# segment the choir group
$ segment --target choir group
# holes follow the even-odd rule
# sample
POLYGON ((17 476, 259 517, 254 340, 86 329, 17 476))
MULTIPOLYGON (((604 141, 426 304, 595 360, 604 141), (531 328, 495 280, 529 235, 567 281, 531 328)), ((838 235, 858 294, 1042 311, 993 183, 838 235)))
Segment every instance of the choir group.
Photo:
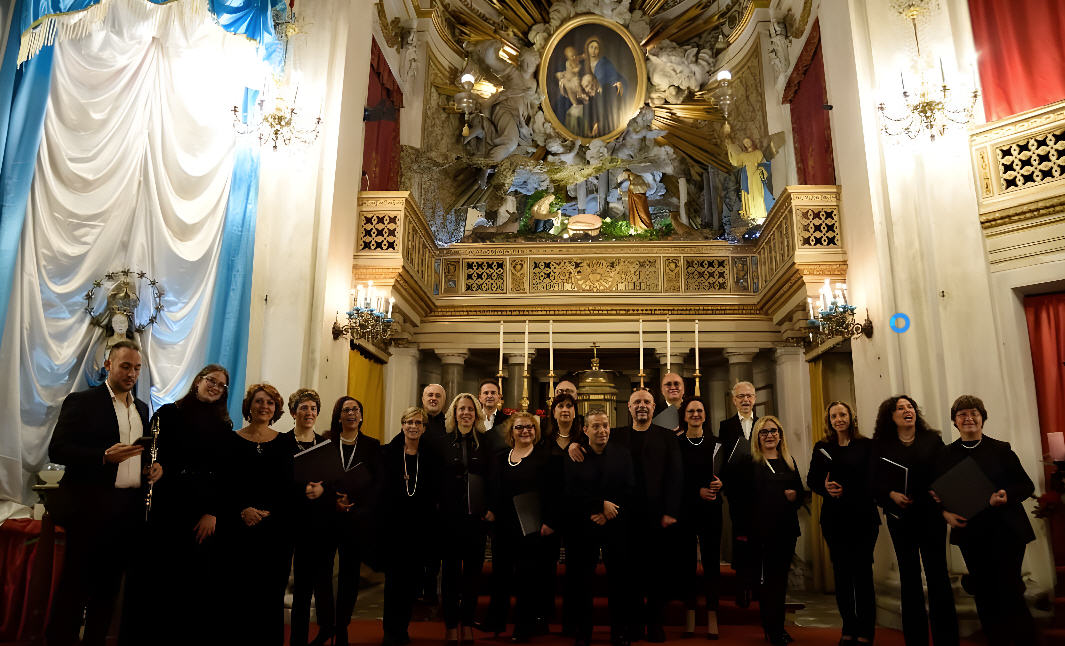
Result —
MULTIPOLYGON (((84 616, 84 643, 104 643, 124 579, 120 643, 284 643, 285 590, 292 579, 290 644, 307 645, 312 596, 319 629, 311 644, 346 644, 363 562, 384 572, 384 646, 405 645, 415 602, 441 603, 447 646, 474 642, 474 630, 499 634, 512 622, 511 642, 534 640, 554 622, 580 646, 591 641, 595 574, 600 558, 605 566, 611 643, 662 642, 666 603, 678 598, 687 605, 685 636, 694 637, 698 596, 704 597, 707 639, 719 639, 718 610, 723 509, 728 509, 738 606, 757 600, 766 642, 786 645, 785 594, 807 492, 781 419, 754 414, 755 389, 749 382, 736 383, 731 392, 737 413, 711 432, 704 402, 684 394, 683 380, 671 373, 662 378, 667 415, 655 415, 655 395, 639 387, 628 398, 629 423, 612 429, 607 411, 594 407, 579 416, 574 382, 559 382, 546 416, 502 411, 497 381, 482 380, 478 392, 449 397, 437 383, 425 387, 420 405, 402 411, 399 433, 385 445, 362 432, 363 404, 347 395, 333 403, 327 424, 318 422, 323 404, 314 389, 299 389, 286 400, 268 383, 250 385, 243 399, 244 426, 235 432, 227 412, 229 374, 222 365, 208 365, 196 375, 186 396, 148 416, 146 406, 131 394, 140 369, 140 354, 133 344, 117 343, 108 358, 106 384, 67 397, 50 446, 50 457, 68 470, 48 509, 67 532, 66 562, 49 621, 49 644, 76 643, 84 616), (273 430, 286 405, 296 424, 289 433, 273 430), (138 440, 158 430, 154 461, 138 440), (488 614, 476 621, 477 597, 489 592, 488 614), (490 539, 491 575, 481 576, 490 539), (557 589, 562 591, 561 613, 554 615, 557 589), (146 510, 143 488, 154 490, 146 510)), ((963 394, 950 409, 961 438, 946 446, 910 396, 899 394, 882 402, 871 439, 860 432, 850 404, 832 401, 825 412, 824 438, 814 446, 805 485, 821 498, 820 523, 832 557, 843 644, 871 644, 875 634, 873 554, 883 512, 898 563, 906 644, 958 644, 958 622, 947 568, 946 533, 962 551, 969 574, 964 577, 990 644, 1033 644, 1036 634, 1025 600, 1020 564, 1033 531, 1021 504, 1035 488, 1008 444, 982 434, 988 414, 979 398, 963 394), (965 518, 944 501, 960 466, 976 462, 987 502, 965 518), (926 611, 922 567, 929 592, 926 611)))

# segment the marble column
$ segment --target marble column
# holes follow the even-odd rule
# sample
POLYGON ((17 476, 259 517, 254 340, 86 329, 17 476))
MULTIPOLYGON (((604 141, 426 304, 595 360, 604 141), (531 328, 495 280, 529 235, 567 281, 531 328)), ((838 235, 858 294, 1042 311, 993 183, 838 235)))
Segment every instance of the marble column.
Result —
MULTIPOLYGON (((520 409, 523 390, 523 373, 524 359, 522 353, 511 353, 505 355, 506 360, 507 378, 504 387, 504 399, 502 408, 520 409)), ((532 389, 532 375, 530 373, 529 396, 531 403, 535 395, 532 389)), ((535 355, 535 349, 530 349, 528 359, 530 363, 535 355)))
POLYGON ((469 353, 464 349, 452 349, 442 350, 434 350, 442 362, 441 384, 445 389, 447 397, 447 405, 450 405, 450 401, 461 391, 463 378, 464 363, 469 353))
POLYGON ((728 367, 721 365, 715 365, 708 368, 704 368, 703 372, 707 374, 707 381, 703 381, 707 386, 703 396, 704 402, 708 408, 707 419, 716 434, 721 422, 733 413, 730 402, 728 376, 728 367))
POLYGON ((730 389, 737 381, 749 381, 753 383, 753 376, 754 374, 753 363, 754 356, 757 354, 757 350, 725 350, 724 355, 728 361, 728 380, 730 389))
POLYGON ((400 432, 400 416, 406 407, 420 404, 418 365, 420 352, 416 346, 392 347, 389 360, 384 369, 384 408, 382 438, 385 443, 400 432))
MULTIPOLYGON (((777 414, 783 428, 787 447, 805 481, 813 446, 812 435, 813 425, 818 423, 818 419, 812 419, 811 398, 809 371, 802 348, 796 347, 781 347, 774 350, 776 400, 778 409, 777 414)), ((811 559, 811 547, 808 538, 807 524, 812 521, 807 514, 799 514, 803 537, 796 545, 796 554, 804 561, 811 559)))

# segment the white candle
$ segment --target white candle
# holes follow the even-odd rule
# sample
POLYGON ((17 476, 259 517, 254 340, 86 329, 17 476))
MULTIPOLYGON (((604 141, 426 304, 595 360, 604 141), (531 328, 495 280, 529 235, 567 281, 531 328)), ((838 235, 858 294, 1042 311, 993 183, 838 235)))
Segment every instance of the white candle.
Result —
POLYGON ((642 373, 644 369, 644 354, 643 331, 643 321, 644 320, 640 319, 639 324, 639 364, 640 372, 642 373))
POLYGON ((1065 461, 1065 433, 1061 432, 1052 432, 1047 434, 1048 446, 1050 455, 1053 461, 1065 461))
POLYGON ((679 178, 679 208, 680 218, 682 222, 686 223, 688 222, 686 212, 687 190, 687 183, 686 178, 679 178))
POLYGON ((553 351, 553 320, 549 320, 549 372, 554 372, 553 351))
POLYGON ((524 372, 527 372, 528 364, 528 351, 529 329, 529 324, 527 320, 525 321, 524 336, 524 351, 523 358, 524 372))
POLYGON ((813 299, 808 297, 809 317, 812 320, 816 319, 815 318, 813 300, 811 300, 813 299))
POLYGON ((373 281, 368 281, 367 291, 366 298, 366 309, 372 309, 372 304, 375 292, 373 281))
POLYGON ((355 308, 361 308, 362 306, 363 293, 364 289, 362 285, 357 285, 355 303, 354 302, 355 308))
POLYGON ((841 285, 843 299, 844 305, 849 305, 849 302, 847 289, 847 285, 845 283, 841 285))
POLYGON ((389 300, 389 306, 387 316, 388 317, 385 318, 392 319, 392 316, 394 304, 395 300, 394 297, 390 297, 389 300))
POLYGON ((667 316, 666 344, 667 353, 667 359, 666 372, 669 373, 671 366, 671 325, 670 320, 667 316))
POLYGON ((695 371, 698 372, 699 370, 699 323, 696 319, 694 330, 695 360, 695 371))
POLYGON ((504 344, 504 322, 500 320, 499 331, 499 350, 498 373, 502 373, 503 362, 504 344))

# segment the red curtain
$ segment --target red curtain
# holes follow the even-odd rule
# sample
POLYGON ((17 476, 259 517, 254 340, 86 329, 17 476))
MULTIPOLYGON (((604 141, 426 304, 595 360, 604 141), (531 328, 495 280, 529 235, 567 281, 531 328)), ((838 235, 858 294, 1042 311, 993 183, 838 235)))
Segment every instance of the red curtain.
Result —
POLYGON ((368 84, 367 108, 364 115, 365 131, 363 174, 360 184, 360 190, 399 190, 400 152, 399 111, 403 106, 402 92, 378 44, 374 39, 371 51, 371 66, 368 84))
POLYGON ((64 530, 50 524, 46 526, 40 521, 28 519, 9 519, 0 524, 0 622, 0 643, 33 643, 43 634, 57 586, 64 552, 64 530))
POLYGON ((785 103, 790 103, 792 125, 797 164, 798 184, 836 184, 829 117, 829 113, 823 106, 828 103, 826 90, 822 50, 820 46, 819 25, 815 24, 799 57, 792 77, 785 90, 785 103))
POLYGON ((968 0, 987 120, 992 121, 1065 99, 1065 3, 1060 0, 968 0))
MULTIPOLYGON (((1024 301, 1032 359, 1041 435, 1042 450, 1045 455, 1049 451, 1046 433, 1065 430, 1065 338, 1065 292, 1043 295, 1026 297, 1024 301)), ((1054 516, 1051 523, 1053 547, 1057 563, 1065 563, 1065 518, 1054 516)), ((1048 467, 1047 475, 1048 481, 1052 467, 1048 467)))

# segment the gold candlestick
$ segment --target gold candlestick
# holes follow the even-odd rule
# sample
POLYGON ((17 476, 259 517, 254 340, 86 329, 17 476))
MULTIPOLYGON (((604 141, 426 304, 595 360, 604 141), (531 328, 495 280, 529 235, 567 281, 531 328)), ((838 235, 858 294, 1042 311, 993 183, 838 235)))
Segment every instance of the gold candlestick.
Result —
POLYGON ((700 383, 701 374, 698 369, 696 369, 693 376, 694 378, 694 397, 699 398, 701 395, 700 383))
POLYGON ((550 403, 554 396, 555 380, 556 374, 554 370, 550 369, 548 373, 549 381, 548 400, 550 403))
POLYGON ((639 371, 638 375, 640 379, 640 388, 644 388, 645 387, 644 382, 645 376, 646 376, 644 371, 641 367, 640 373, 639 371))
POLYGON ((501 368, 497 372, 496 376, 497 378, 497 385, 501 398, 503 393, 503 382, 504 374, 501 368))
POLYGON ((523 372, 523 387, 521 401, 521 410, 529 411, 529 388, 528 390, 529 382, 529 373, 526 365, 526 369, 523 372))

